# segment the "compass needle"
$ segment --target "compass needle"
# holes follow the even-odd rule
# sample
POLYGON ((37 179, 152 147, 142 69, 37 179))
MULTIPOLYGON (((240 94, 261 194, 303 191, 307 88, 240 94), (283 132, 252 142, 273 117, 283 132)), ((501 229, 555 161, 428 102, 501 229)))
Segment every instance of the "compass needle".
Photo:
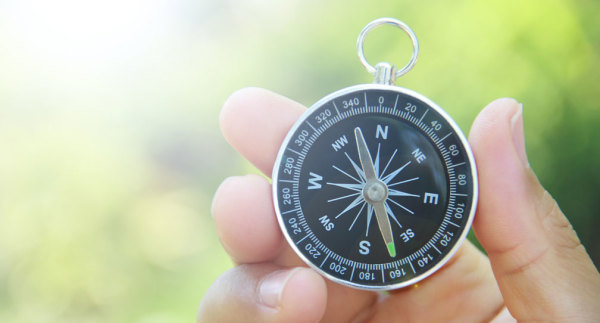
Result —
MULTIPOLYGON (((361 130, 358 126, 354 130, 357 146, 358 153, 360 162, 362 166, 362 172, 364 173, 366 181, 372 180, 376 180, 377 178, 374 167, 368 148, 361 130)), ((346 156, 349 158, 346 152, 346 156)), ((351 160, 354 166, 354 162, 351 160)))
POLYGON ((395 257, 396 256, 396 252, 394 243, 392 242, 388 242, 387 245, 388 251, 391 257, 395 257))
POLYGON ((369 230, 371 221, 374 211, 373 206, 370 204, 365 202, 366 205, 368 205, 367 210, 367 219, 366 224, 365 237, 368 237, 369 230))
POLYGON ((346 286, 371 290, 388 290, 412 285, 436 271, 454 254, 468 233, 474 216, 478 190, 474 159, 464 135, 444 110, 426 97, 411 90, 393 85, 396 78, 407 72, 415 62, 418 46, 415 35, 404 23, 391 18, 381 18, 370 23, 359 36, 358 46, 360 61, 375 77, 375 84, 362 84, 348 87, 327 95, 310 107, 291 128, 282 143, 273 168, 273 200, 278 221, 285 238, 297 255, 308 265, 329 279, 346 286), (398 69, 388 62, 371 66, 364 58, 362 47, 365 34, 382 23, 406 30, 413 42, 414 54, 406 68, 398 69))
POLYGON ((374 163, 374 167, 376 176, 378 177, 380 176, 379 173, 380 155, 380 151, 381 145, 379 142, 377 152, 374 163))
POLYGON ((375 213, 380 230, 385 243, 388 247, 388 251, 391 258, 396 256, 395 249, 390 249, 389 245, 394 245, 394 241, 392 233, 391 226, 389 221, 389 217, 387 215, 387 211, 383 202, 379 202, 374 204, 375 213))
POLYGON ((386 185, 377 178, 376 171, 365 140, 361 130, 358 126, 354 130, 358 153, 362 168, 366 178, 366 182, 363 191, 363 195, 366 202, 373 206, 379 228, 384 241, 388 248, 388 252, 391 257, 396 257, 395 249, 390 249, 389 245, 394 245, 394 241, 391 227, 384 203, 388 195, 388 190, 386 185))

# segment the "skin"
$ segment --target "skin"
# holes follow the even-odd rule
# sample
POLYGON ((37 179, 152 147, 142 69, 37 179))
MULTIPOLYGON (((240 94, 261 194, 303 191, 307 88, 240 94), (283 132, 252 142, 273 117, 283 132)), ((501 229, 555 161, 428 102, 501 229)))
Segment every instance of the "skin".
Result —
MULTIPOLYGON (((548 321, 600 322, 600 276, 570 224, 555 202, 540 184, 528 163, 524 143, 522 106, 514 99, 498 99, 483 109, 473 124, 469 140, 477 162, 480 185, 480 197, 473 228, 489 259, 467 240, 453 258, 436 273, 415 285, 385 294, 353 289, 331 282, 306 267, 283 239, 273 207, 270 184, 264 176, 250 175, 228 178, 219 187, 213 200, 212 213, 217 231, 223 245, 236 265, 218 278, 204 295, 199 308, 198 322, 415 322, 548 321)), ((284 136, 305 109, 302 105, 264 89, 248 88, 234 93, 224 105, 220 118, 222 132, 231 145, 266 175, 270 176, 275 158, 284 136)))

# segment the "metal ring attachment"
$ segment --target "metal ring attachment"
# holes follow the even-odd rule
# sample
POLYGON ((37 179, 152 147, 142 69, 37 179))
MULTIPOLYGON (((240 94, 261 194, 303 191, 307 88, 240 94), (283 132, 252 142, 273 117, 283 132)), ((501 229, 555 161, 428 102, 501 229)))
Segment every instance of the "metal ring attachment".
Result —
POLYGON ((375 75, 377 69, 367 62, 364 52, 363 46, 365 38, 370 31, 376 27, 385 24, 389 24, 398 27, 408 34, 412 42, 413 48, 412 56, 408 64, 401 69, 397 70, 395 74, 396 78, 405 74, 412 69, 416 62, 419 50, 418 39, 410 27, 401 21, 393 18, 380 18, 375 20, 374 20, 367 24, 360 33, 357 40, 357 49, 359 58, 361 63, 369 73, 375 75))

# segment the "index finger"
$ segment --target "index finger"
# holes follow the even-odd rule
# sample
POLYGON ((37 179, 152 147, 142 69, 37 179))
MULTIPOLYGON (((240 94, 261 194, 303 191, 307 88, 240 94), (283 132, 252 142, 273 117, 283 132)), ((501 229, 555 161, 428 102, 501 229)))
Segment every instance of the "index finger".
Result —
POLYGON ((246 88, 237 91, 231 95, 224 105, 220 115, 220 126, 226 140, 239 152, 266 175, 270 176, 281 143, 289 130, 306 108, 302 105, 285 97, 261 88, 246 88))

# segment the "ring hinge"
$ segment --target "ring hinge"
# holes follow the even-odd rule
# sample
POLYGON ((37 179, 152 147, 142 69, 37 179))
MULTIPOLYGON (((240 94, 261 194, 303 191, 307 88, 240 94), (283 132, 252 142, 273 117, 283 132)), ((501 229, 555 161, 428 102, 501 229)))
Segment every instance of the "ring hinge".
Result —
POLYGON ((379 62, 375 67, 374 79, 374 83, 379 84, 394 85, 397 75, 396 67, 390 63, 384 62, 379 62))
MULTIPOLYGON (((360 33, 357 40, 357 49, 359 58, 361 63, 366 69, 370 73, 376 77, 376 83, 381 77, 377 75, 379 68, 376 68, 369 64, 364 54, 364 40, 368 33, 374 28, 384 24, 389 24, 398 27, 407 33, 411 40, 413 46, 413 50, 411 58, 407 65, 406 65, 401 69, 395 71, 395 79, 409 72, 414 66, 418 57, 419 49, 418 41, 416 36, 410 27, 401 21, 393 18, 380 18, 370 22, 370 23, 366 25, 360 33)), ((393 84, 393 79, 390 83, 389 80, 385 83, 393 84)))

